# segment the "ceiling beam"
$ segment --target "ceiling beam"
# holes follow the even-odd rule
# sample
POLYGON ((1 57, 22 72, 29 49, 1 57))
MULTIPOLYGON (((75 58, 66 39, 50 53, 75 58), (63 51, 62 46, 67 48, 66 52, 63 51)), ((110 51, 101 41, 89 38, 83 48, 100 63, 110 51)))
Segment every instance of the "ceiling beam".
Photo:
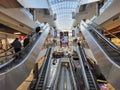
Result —
POLYGON ((20 36, 18 35, 12 34, 4 32, 0 32, 0 39, 5 39, 6 37, 9 38, 15 38, 20 36))
POLYGON ((4 8, 18 8, 23 7, 16 1, 18 0, 0 0, 0 6, 4 8))
POLYGON ((1 13, 0 14, 0 23, 6 26, 14 29, 18 31, 22 32, 26 34, 30 33, 32 30, 29 28, 23 25, 22 27, 21 24, 21 23, 9 17, 8 16, 1 13))

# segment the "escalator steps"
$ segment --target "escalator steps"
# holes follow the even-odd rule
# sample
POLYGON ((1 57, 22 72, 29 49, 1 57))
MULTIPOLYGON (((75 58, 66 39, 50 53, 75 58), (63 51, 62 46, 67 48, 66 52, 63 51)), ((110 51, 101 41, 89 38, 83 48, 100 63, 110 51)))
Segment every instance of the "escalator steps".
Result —
POLYGON ((38 87, 42 87, 43 85, 44 84, 39 84, 38 87))
POLYGON ((42 87, 38 87, 37 90, 42 90, 42 87))

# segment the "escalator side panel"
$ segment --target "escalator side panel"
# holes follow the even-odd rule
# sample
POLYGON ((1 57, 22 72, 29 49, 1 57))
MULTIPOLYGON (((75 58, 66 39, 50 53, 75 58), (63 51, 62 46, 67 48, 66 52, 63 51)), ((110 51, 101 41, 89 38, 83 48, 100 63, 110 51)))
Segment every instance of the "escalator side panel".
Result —
POLYGON ((77 83, 76 85, 74 74, 72 70, 73 70, 70 62, 70 70, 72 81, 73 86, 74 84, 73 90, 77 90, 77 83))
POLYGON ((85 28, 82 24, 81 26, 81 31, 84 36, 84 37, 88 44, 94 56, 97 61, 97 62, 100 67, 101 71, 106 78, 109 82, 110 83, 111 83, 116 90, 119 90, 120 88, 120 84, 119 86, 120 80, 119 78, 120 74, 120 69, 117 67, 112 63, 108 60, 110 58, 106 56, 108 55, 104 55, 107 53, 103 53, 105 52, 100 48, 102 48, 97 42, 87 29, 88 28, 85 28))
POLYGON ((54 89, 52 90, 77 90, 77 88, 74 76, 73 77, 73 72, 71 68, 72 68, 69 61, 68 60, 70 59, 66 59, 66 61, 64 61, 65 59, 62 60, 61 58, 62 61, 60 61, 60 67, 58 69, 59 73, 58 71, 59 74, 56 75, 59 75, 55 77, 57 77, 55 81, 54 89), (62 63, 68 63, 68 67, 67 67, 62 63))
POLYGON ((103 54, 103 51, 100 46, 96 41, 92 35, 90 33, 87 28, 85 28, 82 24, 81 27, 81 31, 84 36, 84 37, 87 42, 89 46, 92 51, 92 52, 100 67, 101 71, 105 76, 107 78, 109 74, 109 72, 112 66, 112 63, 108 61, 108 60, 109 57, 106 57, 104 52, 103 54))
POLYGON ((1 73, 0 76, 0 83, 3 83, 1 84, 0 85, 0 89, 3 90, 16 90, 16 89, 26 78, 29 74, 34 65, 36 60, 39 55, 41 49, 43 45, 45 40, 46 40, 49 30, 45 30, 41 35, 35 44, 32 49, 23 61, 19 64, 8 71, 4 72, 6 73, 1 73))
POLYGON ((60 75, 61 65, 61 61, 60 61, 57 72, 55 79, 54 86, 53 85, 53 90, 57 90, 55 89, 59 86, 57 85, 59 80, 60 83, 59 78, 60 80, 60 75))

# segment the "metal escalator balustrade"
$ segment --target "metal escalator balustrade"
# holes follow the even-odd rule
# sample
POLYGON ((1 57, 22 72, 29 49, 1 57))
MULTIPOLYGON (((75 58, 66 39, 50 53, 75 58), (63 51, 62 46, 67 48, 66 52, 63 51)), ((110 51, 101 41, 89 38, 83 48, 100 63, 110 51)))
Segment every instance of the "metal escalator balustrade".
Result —
POLYGON ((78 71, 77 68, 71 59, 70 58, 71 68, 73 72, 73 76, 74 75, 77 87, 77 90, 85 90, 85 84, 84 86, 83 76, 81 75, 81 71, 80 67, 78 71))
POLYGON ((46 62, 45 60, 44 64, 41 69, 37 83, 35 87, 36 88, 30 89, 33 90, 43 90, 45 87, 45 80, 47 77, 46 78, 47 74, 46 76, 48 65, 49 63, 50 65, 49 60, 50 62, 50 57, 52 48, 50 46, 50 48, 46 56, 46 62))
MULTIPOLYGON (((30 51, 34 45, 38 38, 38 35, 34 36, 33 34, 34 37, 33 38, 32 36, 30 41, 32 42, 30 43, 24 48, 19 52, 18 53, 14 53, 9 55, 5 55, 0 57, 1 61, 1 62, 5 62, 1 64, 0 67, 0 72, 4 72, 4 71, 8 70, 8 69, 13 67, 21 62, 22 62, 22 59, 23 61, 26 56, 30 51), (3 59, 2 60, 2 58, 3 58, 3 59)), ((7 53, 6 51, 5 53, 7 53)), ((39 36, 40 38, 40 35, 39 36)))
POLYGON ((3 51, 3 52, 0 53, 0 56, 10 55, 11 53, 15 53, 13 52, 14 48, 11 47, 9 48, 8 49, 3 51))
MULTIPOLYGON (((72 71, 71 66, 69 62, 61 62, 61 64, 60 68, 59 73, 56 80, 55 81, 56 83, 53 90, 77 90, 76 83, 74 79, 74 76, 72 71), (68 66, 67 67, 67 65, 68 65, 68 66)), ((51 88, 50 90, 52 90, 51 88)))
POLYGON ((86 86, 87 90, 100 90, 100 89, 97 82, 96 78, 94 76, 91 71, 88 63, 86 57, 85 53, 82 47, 83 46, 78 46, 80 59, 82 59, 80 61, 82 65, 82 69, 83 75, 85 79, 86 86))
POLYGON ((99 31, 104 31, 102 30, 97 30, 92 24, 88 24, 88 27, 92 29, 91 30, 90 32, 94 38, 95 38, 98 43, 102 48, 107 56, 108 56, 110 61, 114 62, 119 69, 120 67, 120 48, 119 48, 108 39, 99 31))
POLYGON ((37 39, 35 36, 34 41, 36 42, 32 42, 30 43, 34 43, 30 45, 30 46, 33 45, 31 48, 29 47, 29 48, 28 47, 24 53, 23 51, 24 55, 23 53, 22 57, 15 61, 16 60, 12 60, 16 62, 12 62, 6 66, 5 65, 5 69, 4 66, 0 71, 0 88, 3 90, 16 90, 19 85, 28 77, 36 61, 38 61, 40 53, 41 53, 41 50, 48 35, 50 28, 49 30, 49 26, 45 31, 44 29, 42 33, 40 36, 39 35, 37 39), (30 50, 29 49, 30 48, 30 50))
POLYGON ((8 60, 12 58, 13 55, 15 55, 14 50, 14 48, 10 48, 4 51, 5 52, 0 53, 0 65, 4 66, 3 65, 4 63, 8 61, 8 60))
MULTIPOLYGON (((104 39, 108 37, 105 36, 109 35, 113 37, 114 38, 116 38, 120 40, 120 38, 116 36, 107 30, 104 29, 104 27, 100 27, 99 25, 92 21, 88 21, 91 22, 87 24, 90 25, 90 26, 95 28, 98 32, 98 33, 102 34, 102 36, 104 39)), ((120 50, 119 47, 118 47, 113 43, 109 40, 107 42, 112 44, 109 45, 113 45, 111 46, 118 50, 120 50)))
MULTIPOLYGON (((28 88, 30 89, 28 90, 34 90, 38 80, 39 75, 37 74, 40 74, 40 71, 41 73, 45 64, 46 60, 45 60, 42 65, 40 69, 38 69, 38 62, 34 65, 33 72, 33 77, 34 77, 30 84, 28 88)), ((47 56, 47 52, 48 53, 50 48, 47 48, 47 50, 45 56, 47 56)))
MULTIPOLYGON (((14 48, 10 48, 7 50, 6 50, 2 53, 0 53, 0 69, 8 65, 11 66, 13 66, 8 64, 14 63, 12 62, 14 61, 18 61, 17 59, 19 59, 23 58, 21 59, 25 58, 25 57, 28 53, 28 51, 29 53, 35 43, 41 35, 42 33, 43 32, 34 33, 36 32, 32 32, 28 35, 32 36, 30 38, 30 43, 24 48, 19 52, 17 53, 14 52, 14 48), (19 55, 20 52, 21 56, 20 58, 19 57, 17 58, 14 57, 19 55)), ((45 26, 44 24, 43 30, 47 29, 49 25, 47 23, 45 26)), ((20 61, 22 60, 19 60, 19 62, 20 61)))
POLYGON ((89 20, 87 20, 87 24, 92 26, 97 29, 100 33, 105 36, 108 35, 109 35, 115 38, 120 39, 120 38, 110 32, 108 31, 110 30, 106 30, 104 27, 100 26, 93 21, 89 20), (105 34, 106 35, 104 35, 104 34, 105 34))
POLYGON ((54 80, 51 85, 50 90, 56 90, 59 78, 61 67, 61 61, 59 61, 58 67, 56 73, 56 77, 55 75, 54 80))

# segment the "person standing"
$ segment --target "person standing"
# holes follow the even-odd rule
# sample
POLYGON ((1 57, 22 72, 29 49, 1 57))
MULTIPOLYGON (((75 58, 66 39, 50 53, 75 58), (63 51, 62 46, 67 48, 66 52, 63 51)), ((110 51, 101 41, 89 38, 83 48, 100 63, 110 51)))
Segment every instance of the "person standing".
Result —
POLYGON ((36 27, 36 33, 40 33, 38 32, 42 29, 40 27, 36 27))
POLYGON ((29 35, 24 39, 23 44, 24 49, 30 42, 30 36, 29 35))
POLYGON ((76 43, 79 45, 77 46, 81 46, 80 42, 76 43))
POLYGON ((17 38, 12 42, 11 46, 12 44, 12 47, 14 47, 15 54, 16 53, 18 52, 22 50, 21 49, 22 46, 18 38, 17 38))

